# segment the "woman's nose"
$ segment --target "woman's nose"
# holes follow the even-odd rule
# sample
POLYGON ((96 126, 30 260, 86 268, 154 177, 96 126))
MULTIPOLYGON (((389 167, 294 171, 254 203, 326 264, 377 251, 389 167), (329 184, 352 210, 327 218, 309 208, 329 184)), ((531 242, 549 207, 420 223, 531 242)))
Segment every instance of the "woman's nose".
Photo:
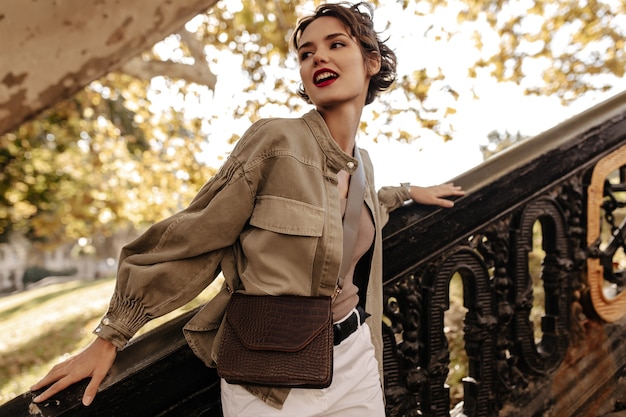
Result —
POLYGON ((316 65, 319 65, 320 63, 324 63, 328 61, 328 59, 327 54, 326 54, 322 51, 318 51, 320 50, 316 51, 313 58, 316 65))

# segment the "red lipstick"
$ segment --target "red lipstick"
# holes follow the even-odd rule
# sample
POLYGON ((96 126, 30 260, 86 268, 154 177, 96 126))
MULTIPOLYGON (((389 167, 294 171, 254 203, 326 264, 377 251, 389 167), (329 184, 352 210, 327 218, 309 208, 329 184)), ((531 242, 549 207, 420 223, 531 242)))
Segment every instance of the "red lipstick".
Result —
POLYGON ((314 73, 313 81, 316 86, 320 87, 324 87, 333 83, 340 76, 336 72, 327 68, 321 68, 314 73))

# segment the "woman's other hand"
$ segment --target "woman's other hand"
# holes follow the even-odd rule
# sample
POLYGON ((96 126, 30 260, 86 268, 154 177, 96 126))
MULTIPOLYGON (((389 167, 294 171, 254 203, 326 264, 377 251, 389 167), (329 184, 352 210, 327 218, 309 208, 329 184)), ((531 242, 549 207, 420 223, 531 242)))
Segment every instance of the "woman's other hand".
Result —
POLYGON ((98 388, 110 369, 114 361, 117 354, 117 349, 112 343, 99 337, 81 352, 58 364, 53 367, 44 378, 31 387, 31 391, 36 391, 45 387, 51 384, 53 384, 32 400, 37 403, 45 401, 57 393, 63 390, 69 386, 86 378, 91 376, 91 380, 86 388, 83 396, 82 403, 86 406, 91 404, 97 392, 98 388))
POLYGON ((463 196, 465 193, 460 186, 455 185, 452 183, 446 183, 446 184, 424 187, 411 185, 409 192, 411 197, 416 203, 428 205, 437 205, 446 208, 450 208, 454 206, 454 202, 444 197, 459 196, 463 196))

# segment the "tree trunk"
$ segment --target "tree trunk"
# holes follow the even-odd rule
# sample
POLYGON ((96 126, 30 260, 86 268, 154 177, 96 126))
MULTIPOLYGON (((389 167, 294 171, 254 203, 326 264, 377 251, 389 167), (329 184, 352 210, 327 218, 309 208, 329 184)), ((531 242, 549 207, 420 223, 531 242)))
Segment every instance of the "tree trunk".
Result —
POLYGON ((67 98, 92 81, 119 67, 170 34, 177 31, 194 16, 205 11, 215 4, 218 0, 63 0, 51 1, 29 0, 6 0, 0 7, 0 134, 5 133, 62 99, 67 98))

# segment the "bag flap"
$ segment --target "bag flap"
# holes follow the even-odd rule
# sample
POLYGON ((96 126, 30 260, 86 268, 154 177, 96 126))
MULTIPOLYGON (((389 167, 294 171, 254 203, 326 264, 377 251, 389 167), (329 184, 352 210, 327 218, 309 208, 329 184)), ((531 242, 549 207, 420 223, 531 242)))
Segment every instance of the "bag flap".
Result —
POLYGON ((330 297, 310 297, 286 295, 282 296, 273 296, 267 295, 255 296, 236 293, 232 296, 227 308, 225 317, 244 346, 251 350, 269 350, 287 352, 296 352, 302 349, 314 339, 316 335, 332 326, 331 301, 330 297))

